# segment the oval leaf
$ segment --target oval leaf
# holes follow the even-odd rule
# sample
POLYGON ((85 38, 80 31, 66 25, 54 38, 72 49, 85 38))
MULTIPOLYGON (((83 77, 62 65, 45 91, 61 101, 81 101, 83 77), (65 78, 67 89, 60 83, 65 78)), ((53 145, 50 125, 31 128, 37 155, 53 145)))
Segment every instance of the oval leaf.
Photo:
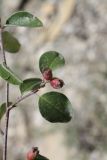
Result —
MULTIPOLYGON (((2 103, 4 104, 0 105, 0 121, 4 115, 6 111, 6 103, 2 103)), ((13 102, 9 102, 9 107, 12 103, 13 102)))
POLYGON ((6 65, 0 64, 0 76, 9 83, 16 85, 20 85, 22 82, 22 80, 17 77, 13 72, 14 71, 10 71, 12 70, 8 68, 5 66, 6 65))
POLYGON ((18 12, 14 14, 10 17, 8 18, 6 22, 6 26, 10 25, 12 26, 16 26, 31 27, 39 27, 43 26, 42 22, 36 17, 35 17, 31 14, 27 12, 21 11, 18 12))
POLYGON ((33 90, 34 88, 35 90, 40 88, 42 81, 42 79, 36 78, 32 78, 24 80, 22 84, 20 85, 20 89, 21 93, 22 93, 33 90))
POLYGON ((3 45, 5 50, 11 53, 15 53, 19 51, 20 48, 20 44, 16 38, 12 36, 9 32, 5 31, 4 33, 3 31, 3 45))
POLYGON ((54 123, 59 122, 69 122, 71 119, 72 118, 70 114, 71 103, 70 102, 66 96, 64 94, 56 92, 49 92, 45 94, 40 97, 39 102, 39 108, 40 112, 45 119, 49 121, 54 123))
POLYGON ((39 64, 40 71, 43 72, 46 68, 55 69, 56 69, 63 66, 65 63, 64 57, 62 55, 55 51, 50 51, 46 52, 40 57, 39 64))
POLYGON ((49 160, 49 159, 39 154, 36 158, 35 160, 49 160))

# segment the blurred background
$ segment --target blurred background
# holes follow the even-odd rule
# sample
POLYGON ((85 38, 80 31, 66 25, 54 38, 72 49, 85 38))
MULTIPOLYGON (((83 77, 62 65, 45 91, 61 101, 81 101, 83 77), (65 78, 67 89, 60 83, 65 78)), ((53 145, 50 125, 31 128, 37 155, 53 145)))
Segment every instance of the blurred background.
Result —
MULTIPOLYGON (((61 53, 65 57, 66 63, 65 67, 54 74, 65 80, 65 86, 60 91, 67 95, 71 102, 73 107, 73 118, 71 122, 64 124, 52 124, 43 119, 39 112, 38 105, 38 96, 43 93, 52 89, 48 86, 40 91, 37 96, 34 96, 24 101, 15 109, 11 112, 10 119, 8 150, 8 160, 12 159, 17 160, 26 160, 26 152, 33 146, 38 146, 41 154, 48 157, 51 160, 103 160, 107 160, 107 52, 107 0, 4 0, 6 1, 0 0, 0 14, 4 22, 13 12, 20 10, 28 11, 40 18, 44 25, 44 27, 39 29, 17 28, 7 29, 17 37, 22 45, 20 52, 13 55, 7 52, 8 65, 23 79, 33 77, 41 77, 38 65, 40 55, 49 50, 55 50, 61 53)), ((5 82, 0 78, 0 103, 4 102, 5 98, 4 92, 5 82)), ((20 96, 20 93, 16 86, 11 86, 11 100, 15 101, 16 97, 20 96)), ((3 136, 0 134, 0 160, 2 160, 3 136)), ((4 119, 0 122, 0 126, 3 131, 4 128, 4 119)))

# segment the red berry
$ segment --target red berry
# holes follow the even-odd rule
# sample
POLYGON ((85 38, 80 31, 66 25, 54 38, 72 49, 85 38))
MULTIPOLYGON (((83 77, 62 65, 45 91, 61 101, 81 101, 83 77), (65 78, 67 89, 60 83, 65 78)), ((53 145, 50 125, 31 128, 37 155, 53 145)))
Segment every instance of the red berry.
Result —
POLYGON ((52 78, 52 70, 48 68, 44 70, 42 74, 43 74, 44 79, 49 80, 53 79, 52 78))
POLYGON ((38 148, 37 147, 33 147, 32 150, 30 150, 27 154, 27 160, 35 160, 35 159, 39 153, 38 148))
POLYGON ((50 82, 50 83, 53 88, 58 89, 62 88, 64 84, 63 80, 62 80, 58 78, 53 78, 50 82))

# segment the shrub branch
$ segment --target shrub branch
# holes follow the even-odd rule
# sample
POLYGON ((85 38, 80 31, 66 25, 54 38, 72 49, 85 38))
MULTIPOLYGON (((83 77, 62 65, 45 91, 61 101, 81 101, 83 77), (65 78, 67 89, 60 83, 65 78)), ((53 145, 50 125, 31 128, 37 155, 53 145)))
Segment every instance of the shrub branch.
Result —
MULTIPOLYGON (((3 160, 7 160, 7 147, 8 133, 9 118, 9 112, 8 108, 9 100, 9 83, 6 82, 6 92, 5 90, 6 94, 6 108, 5 123, 4 136, 4 140, 3 155, 3 160)), ((1 17, 0 19, 0 48, 2 56, 2 63, 4 63, 7 67, 6 55, 4 50, 3 41, 2 32, 3 34, 3 28, 1 22, 1 17)))

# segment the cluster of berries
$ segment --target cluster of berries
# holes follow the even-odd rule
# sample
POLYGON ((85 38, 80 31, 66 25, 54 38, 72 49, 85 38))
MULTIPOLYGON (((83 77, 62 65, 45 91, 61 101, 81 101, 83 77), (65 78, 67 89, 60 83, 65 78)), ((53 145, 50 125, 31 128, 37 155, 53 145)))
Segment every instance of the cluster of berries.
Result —
POLYGON ((64 83, 63 80, 60 79, 56 77, 53 77, 52 70, 49 68, 48 68, 44 70, 42 74, 43 74, 44 79, 50 82, 50 84, 54 89, 58 89, 63 87, 64 83))

